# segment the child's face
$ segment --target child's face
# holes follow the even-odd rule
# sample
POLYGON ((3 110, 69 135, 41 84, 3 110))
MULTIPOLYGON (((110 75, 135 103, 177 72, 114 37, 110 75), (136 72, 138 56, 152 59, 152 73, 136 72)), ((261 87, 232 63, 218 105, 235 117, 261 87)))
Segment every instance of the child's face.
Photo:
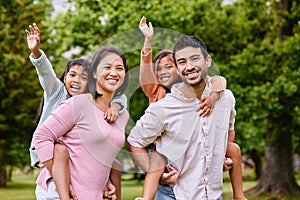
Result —
POLYGON ((177 69, 173 61, 170 56, 166 56, 162 58, 161 58, 156 69, 156 73, 157 79, 159 83, 160 84, 166 87, 170 87, 178 80, 179 76, 177 72, 177 69))
POLYGON ((71 96, 73 96, 79 94, 85 93, 86 89, 87 89, 88 79, 88 73, 85 67, 83 67, 79 65, 75 65, 71 67, 69 71, 64 78, 64 82, 66 89, 71 96))

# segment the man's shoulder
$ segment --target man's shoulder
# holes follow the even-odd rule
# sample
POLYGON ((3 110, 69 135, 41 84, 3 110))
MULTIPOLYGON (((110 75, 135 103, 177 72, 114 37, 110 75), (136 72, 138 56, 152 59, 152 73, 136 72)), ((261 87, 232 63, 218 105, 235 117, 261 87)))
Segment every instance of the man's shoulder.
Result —
POLYGON ((155 102, 150 104, 150 105, 163 107, 166 106, 167 106, 173 103, 178 101, 178 99, 171 93, 167 93, 164 98, 161 99, 155 102))
POLYGON ((224 92, 224 96, 232 98, 235 98, 233 93, 230 89, 226 89, 224 92))
POLYGON ((225 99, 227 102, 230 101, 234 103, 235 103, 235 99, 234 95, 232 91, 228 89, 227 88, 224 92, 224 93, 221 98, 221 99, 225 99))

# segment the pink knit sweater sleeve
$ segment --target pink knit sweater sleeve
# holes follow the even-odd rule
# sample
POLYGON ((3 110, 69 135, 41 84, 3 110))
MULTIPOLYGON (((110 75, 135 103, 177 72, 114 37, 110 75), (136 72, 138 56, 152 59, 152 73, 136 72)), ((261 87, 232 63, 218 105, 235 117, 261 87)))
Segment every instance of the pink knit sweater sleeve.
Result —
POLYGON ((39 126, 34 133, 33 137, 33 141, 35 145, 40 161, 44 162, 53 158, 54 146, 54 142, 59 140, 57 139, 62 136, 68 132, 75 123, 73 116, 73 102, 71 97, 70 99, 59 104, 57 108, 53 111, 46 121, 39 126))

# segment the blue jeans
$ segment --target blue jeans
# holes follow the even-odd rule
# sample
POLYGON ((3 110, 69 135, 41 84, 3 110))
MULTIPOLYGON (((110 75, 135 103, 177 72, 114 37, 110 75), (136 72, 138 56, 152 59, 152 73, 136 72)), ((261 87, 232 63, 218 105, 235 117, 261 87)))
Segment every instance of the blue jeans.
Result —
POLYGON ((175 195, 173 191, 173 188, 167 185, 163 186, 164 185, 160 185, 159 184, 158 189, 156 193, 156 200, 176 200, 175 195))
MULTIPOLYGON (((156 200, 176 200, 175 195, 173 191, 173 188, 167 185, 164 186, 160 185, 159 184, 158 189, 156 193, 156 200)), ((217 199, 218 200, 222 200, 222 195, 217 199)))

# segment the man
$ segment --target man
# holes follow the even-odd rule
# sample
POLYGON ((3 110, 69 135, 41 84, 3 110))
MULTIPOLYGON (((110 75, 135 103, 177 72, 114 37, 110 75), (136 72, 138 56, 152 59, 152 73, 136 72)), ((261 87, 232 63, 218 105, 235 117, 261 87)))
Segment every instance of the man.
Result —
POLYGON ((173 187, 176 199, 207 199, 211 200, 218 199, 222 199, 223 181, 223 163, 226 150, 228 131, 234 123, 235 110, 234 108, 235 100, 232 92, 227 89, 216 103, 214 109, 209 117, 200 117, 196 111, 199 105, 199 101, 202 95, 209 95, 211 88, 211 83, 209 82, 208 69, 211 63, 211 58, 208 54, 205 44, 195 36, 190 36, 182 35, 174 45, 173 53, 178 72, 184 82, 176 84, 171 88, 171 93, 166 95, 163 99, 150 105, 132 130, 127 140, 134 157, 143 169, 149 169, 149 158, 146 147, 151 143, 155 143, 157 152, 167 158, 168 162, 180 172, 180 176, 177 182, 173 187))

